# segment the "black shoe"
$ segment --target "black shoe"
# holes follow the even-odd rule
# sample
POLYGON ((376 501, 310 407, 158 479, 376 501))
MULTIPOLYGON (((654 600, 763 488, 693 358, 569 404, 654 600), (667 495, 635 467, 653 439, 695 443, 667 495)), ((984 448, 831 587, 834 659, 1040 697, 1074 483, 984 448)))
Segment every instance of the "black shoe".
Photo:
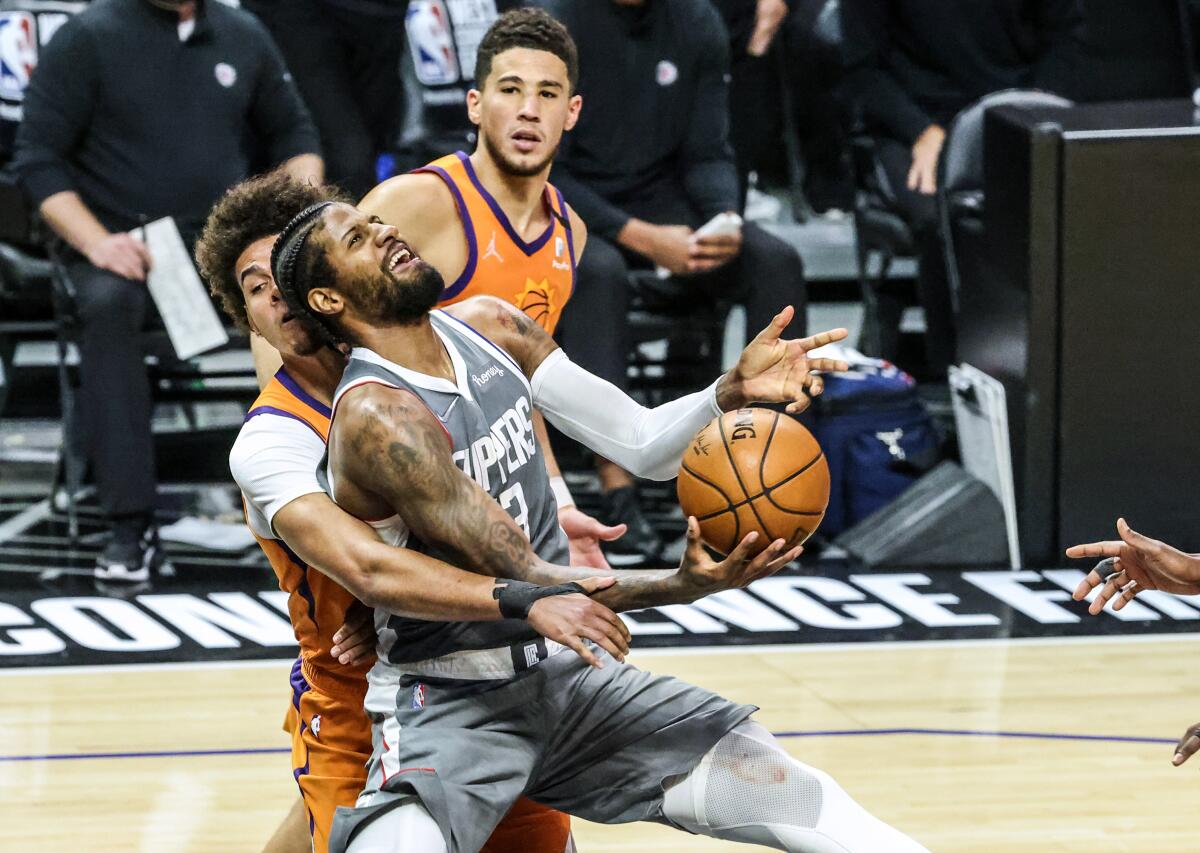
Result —
POLYGON ((601 546, 607 560, 613 566, 632 566, 661 561, 662 541, 642 512, 635 487, 631 485, 601 493, 600 521, 607 525, 626 524, 628 529, 618 540, 601 542, 601 546))
POLYGON ((164 575, 174 574, 173 569, 166 560, 165 552, 159 539, 157 526, 149 526, 138 540, 130 541, 115 538, 109 542, 97 560, 94 574, 95 580, 109 582, 139 583, 149 581, 152 570, 164 575))

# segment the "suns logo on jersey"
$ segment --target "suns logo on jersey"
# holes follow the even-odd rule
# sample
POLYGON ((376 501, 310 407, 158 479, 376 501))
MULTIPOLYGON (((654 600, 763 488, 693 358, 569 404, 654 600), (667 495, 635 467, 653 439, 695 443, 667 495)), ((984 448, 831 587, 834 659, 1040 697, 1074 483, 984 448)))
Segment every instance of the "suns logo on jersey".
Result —
POLYGON ((527 277, 523 290, 514 297, 514 304, 542 327, 546 329, 556 306, 557 289, 544 278, 538 283, 527 277))

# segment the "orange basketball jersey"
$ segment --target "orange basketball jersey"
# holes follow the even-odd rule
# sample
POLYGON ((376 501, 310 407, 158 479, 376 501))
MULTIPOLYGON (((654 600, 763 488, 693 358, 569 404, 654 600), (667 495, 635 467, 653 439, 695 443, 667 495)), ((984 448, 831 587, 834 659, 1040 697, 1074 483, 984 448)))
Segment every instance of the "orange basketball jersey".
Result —
MULTIPOLYGON (((372 658, 351 667, 336 662, 329 653, 334 632, 343 624, 347 610, 355 600, 349 592, 319 571, 311 568, 281 540, 255 536, 277 575, 281 590, 287 592, 290 617, 300 649, 304 676, 314 686, 327 691, 347 690, 360 696, 365 690, 364 674, 374 662, 372 658)), ((246 420, 261 416, 287 417, 304 423, 327 442, 331 415, 329 408, 309 395, 281 368, 263 390, 247 414, 246 420)), ((314 460, 314 468, 320 460, 314 460)))
POLYGON ((473 296, 492 295, 515 305, 552 334, 574 287, 575 260, 569 214, 560 192, 550 184, 545 185, 543 200, 550 215, 550 224, 540 236, 528 244, 520 237, 497 202, 480 181, 467 155, 457 151, 415 171, 437 174, 452 192, 469 250, 466 265, 460 276, 443 291, 439 304, 445 306, 473 296))

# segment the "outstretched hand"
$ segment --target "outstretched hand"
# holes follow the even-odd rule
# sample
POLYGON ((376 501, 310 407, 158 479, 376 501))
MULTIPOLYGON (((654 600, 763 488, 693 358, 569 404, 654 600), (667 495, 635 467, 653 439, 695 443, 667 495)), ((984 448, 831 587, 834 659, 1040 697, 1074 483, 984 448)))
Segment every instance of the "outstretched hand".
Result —
POLYGON ((1114 610, 1120 610, 1135 598, 1140 591, 1150 589, 1185 595, 1200 595, 1200 558, 1183 552, 1163 542, 1149 538, 1135 531, 1121 517, 1116 524, 1119 540, 1097 542, 1073 546, 1067 549, 1066 556, 1073 558, 1104 558, 1079 584, 1073 594, 1074 600, 1084 600, 1097 586, 1102 588, 1089 607, 1089 614, 1098 615, 1111 599, 1114 610))
POLYGON ((787 403, 785 411, 790 414, 802 413, 810 404, 812 398, 823 392, 823 380, 818 372, 848 371, 850 365, 837 359, 807 357, 810 351, 834 342, 844 340, 849 333, 845 328, 838 328, 797 340, 784 340, 781 336, 794 317, 794 307, 786 306, 744 349, 735 367, 720 380, 717 387, 717 402, 722 410, 728 411, 749 405, 754 402, 787 403))
POLYGON ((764 548, 756 547, 760 537, 757 532, 750 532, 721 562, 714 561, 702 543, 699 523, 695 517, 689 517, 687 527, 687 543, 678 574, 694 600, 716 592, 746 587, 754 581, 775 574, 802 553, 803 547, 798 545, 788 550, 785 540, 777 539, 764 548))

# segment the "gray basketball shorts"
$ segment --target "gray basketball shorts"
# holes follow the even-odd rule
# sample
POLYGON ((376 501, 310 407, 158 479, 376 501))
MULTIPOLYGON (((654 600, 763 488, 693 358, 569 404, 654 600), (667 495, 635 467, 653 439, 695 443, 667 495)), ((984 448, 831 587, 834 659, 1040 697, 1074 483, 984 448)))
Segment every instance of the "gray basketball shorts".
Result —
POLYGON ((593 648, 605 667, 597 671, 571 651, 556 654, 514 679, 482 681, 431 681, 405 675, 386 687, 376 684, 368 694, 367 711, 372 720, 374 747, 365 788, 355 808, 338 808, 330 838, 329 853, 342 853, 360 827, 417 796, 441 827, 449 853, 476 853, 522 794, 548 807, 603 824, 659 819, 665 778, 689 772, 714 744, 758 709, 732 702, 674 678, 649 674, 593 648), (383 711, 378 700, 384 695, 395 704, 390 714, 383 711))

